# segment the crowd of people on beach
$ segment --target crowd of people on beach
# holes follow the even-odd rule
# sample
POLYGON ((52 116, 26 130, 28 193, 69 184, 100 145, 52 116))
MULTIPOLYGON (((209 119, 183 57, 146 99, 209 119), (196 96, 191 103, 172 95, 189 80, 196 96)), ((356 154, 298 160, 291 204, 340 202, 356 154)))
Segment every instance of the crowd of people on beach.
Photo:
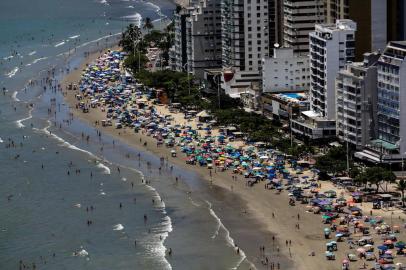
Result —
MULTIPOLYGON (((293 207, 298 203, 306 205, 305 211, 309 213, 320 214, 326 227, 322 233, 328 240, 335 231, 334 239, 327 242, 325 256, 327 260, 334 259, 337 249, 347 249, 346 255, 341 264, 342 269, 350 269, 350 263, 361 260, 361 267, 367 267, 365 262, 370 261, 375 262, 371 269, 391 269, 396 258, 393 254, 403 255, 405 246, 402 241, 398 240, 396 234, 400 232, 400 226, 389 226, 382 217, 371 215, 364 215, 361 209, 355 206, 354 202, 343 195, 339 196, 332 191, 321 192, 321 185, 317 179, 317 170, 301 166, 301 164, 311 165, 308 157, 304 156, 301 163, 262 143, 246 144, 236 144, 235 127, 215 127, 215 120, 194 124, 187 120, 176 122, 171 114, 162 114, 152 103, 157 101, 156 91, 138 84, 122 67, 123 53, 111 50, 85 69, 79 87, 80 92, 77 96, 77 108, 86 113, 89 108, 97 108, 105 113, 106 118, 102 120, 102 126, 113 126, 117 129, 129 129, 155 139, 157 148, 165 146, 171 149, 171 155, 176 159, 178 150, 183 153, 186 163, 209 168, 210 179, 214 178, 212 172, 231 171, 233 180, 245 179, 247 187, 263 182, 265 189, 272 189, 279 193, 288 190, 289 204, 293 207), (383 243, 377 247, 378 253, 374 253, 372 242, 364 239, 376 239, 383 238, 383 243)), ((271 269, 280 269, 280 264, 271 263, 271 269)), ((261 263, 268 266, 269 260, 265 255, 261 263)), ((291 240, 286 240, 286 244, 291 255, 291 240)), ((300 231, 300 214, 295 228, 300 231)), ((403 270, 402 263, 398 262, 396 267, 403 270)), ((183 111, 185 116, 194 112, 183 111)), ((316 255, 314 251, 309 251, 310 256, 316 255)), ((178 107, 172 110, 178 112, 178 107)))

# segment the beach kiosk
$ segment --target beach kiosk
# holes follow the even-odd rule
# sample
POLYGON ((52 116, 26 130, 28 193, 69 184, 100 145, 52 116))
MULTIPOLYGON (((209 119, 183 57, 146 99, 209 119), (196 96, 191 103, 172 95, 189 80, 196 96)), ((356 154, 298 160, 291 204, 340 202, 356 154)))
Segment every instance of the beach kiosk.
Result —
POLYGON ((197 117, 199 122, 210 122, 208 121, 212 120, 212 116, 205 110, 204 110, 200 112, 196 115, 197 117))

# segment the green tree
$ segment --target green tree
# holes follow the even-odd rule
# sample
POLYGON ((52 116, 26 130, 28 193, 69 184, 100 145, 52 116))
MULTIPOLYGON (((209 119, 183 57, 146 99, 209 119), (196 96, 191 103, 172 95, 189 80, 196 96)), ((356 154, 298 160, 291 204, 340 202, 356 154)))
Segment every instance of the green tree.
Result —
POLYGON ((366 178, 368 179, 368 183, 372 185, 375 185, 376 189, 375 192, 377 193, 381 187, 382 191, 386 191, 381 186, 385 183, 392 183, 396 180, 396 176, 390 171, 384 168, 376 166, 377 167, 370 167, 366 169, 364 173, 366 178))
POLYGON ((349 173, 349 177, 353 178, 354 180, 361 172, 359 168, 355 166, 351 166, 353 167, 350 167, 349 173))
POLYGON ((368 178, 366 174, 366 173, 363 172, 359 174, 354 178, 354 182, 365 187, 367 186, 368 182, 368 178))
POLYGON ((150 30, 154 28, 154 25, 153 25, 151 20, 150 17, 146 17, 144 21, 143 22, 143 29, 146 29, 149 34, 150 30))
POLYGON ((140 43, 142 39, 142 35, 141 31, 139 27, 133 24, 130 24, 122 34, 121 41, 120 39, 119 46, 121 46, 125 52, 133 52, 134 50, 134 45, 137 46, 136 44, 140 43))
POLYGON ((148 61, 148 59, 144 53, 136 51, 135 54, 132 53, 127 56, 124 62, 124 66, 132 71, 133 74, 139 73, 139 67, 142 71, 144 69, 145 65, 148 61))
POLYGON ((404 199, 404 195, 406 188, 406 181, 403 179, 402 179, 397 183, 396 187, 396 191, 397 190, 401 192, 402 206, 403 208, 405 205, 404 199))
POLYGON ((328 153, 323 156, 318 157, 316 160, 316 168, 324 172, 336 174, 345 171, 347 167, 346 166, 346 160, 342 157, 345 157, 346 153, 345 149, 342 147, 334 147, 330 149, 329 149, 328 153))

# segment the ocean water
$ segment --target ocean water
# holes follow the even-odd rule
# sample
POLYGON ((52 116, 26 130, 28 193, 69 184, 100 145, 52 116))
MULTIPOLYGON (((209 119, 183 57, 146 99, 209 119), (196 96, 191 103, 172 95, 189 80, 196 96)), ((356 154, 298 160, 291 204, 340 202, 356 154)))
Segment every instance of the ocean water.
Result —
POLYGON ((77 67, 83 59, 85 53, 99 50, 115 43, 120 32, 130 22, 139 23, 140 18, 149 17, 156 22, 171 15, 174 5, 168 1, 80 0, 2 0, 0 4, 0 269, 18 269, 23 266, 39 269, 252 269, 255 255, 248 252, 264 243, 252 236, 255 224, 242 220, 240 202, 231 195, 202 181, 193 173, 174 166, 173 170, 161 164, 159 158, 121 143, 106 135, 98 136, 95 129, 76 119, 72 119, 60 93, 53 90, 67 71, 77 67), (242 248, 239 255, 234 251, 237 244, 242 248), (252 241, 242 241, 247 234, 252 241), (169 247, 173 252, 172 257, 167 254, 169 247), (51 78, 51 85, 46 83, 45 78, 51 78), (175 177, 181 177, 179 183, 175 183, 175 177), (82 134, 91 136, 89 142, 82 134))

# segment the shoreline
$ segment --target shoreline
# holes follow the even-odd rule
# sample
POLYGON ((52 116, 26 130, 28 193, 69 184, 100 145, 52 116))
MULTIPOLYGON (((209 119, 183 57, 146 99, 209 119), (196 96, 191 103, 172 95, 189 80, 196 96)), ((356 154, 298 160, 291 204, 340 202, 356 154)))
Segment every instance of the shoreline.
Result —
MULTIPOLYGON (((95 52, 84 59, 80 67, 65 76, 61 82, 61 85, 65 94, 64 98, 72 114, 77 118, 85 122, 90 126, 97 129, 138 150, 149 153, 157 157, 169 157, 169 162, 181 168, 197 174, 208 185, 212 185, 228 191, 240 199, 246 205, 246 209, 240 209, 248 219, 252 218, 258 225, 258 234, 262 231, 269 234, 267 238, 261 243, 256 244, 257 248, 263 245, 267 247, 273 246, 272 250, 267 250, 267 254, 271 257, 275 257, 275 242, 277 242, 277 256, 281 258, 281 265, 282 269, 299 269, 305 265, 310 268, 316 265, 324 265, 328 269, 336 269, 332 265, 324 262, 323 245, 320 245, 319 239, 313 240, 318 242, 317 244, 312 241, 306 241, 305 237, 299 242, 303 231, 295 231, 292 235, 292 229, 294 232, 296 223, 291 222, 291 218, 296 216, 297 209, 291 217, 283 215, 289 210, 287 195, 275 195, 269 190, 264 190, 260 184, 249 188, 245 186, 245 182, 241 175, 238 181, 232 180, 232 173, 228 171, 213 174, 213 181, 209 178, 207 168, 187 165, 184 161, 180 153, 177 158, 171 158, 170 152, 171 148, 161 147, 156 147, 156 140, 140 133, 135 133, 131 130, 122 129, 118 130, 113 127, 103 127, 94 125, 95 121, 101 121, 104 117, 104 113, 96 109, 91 109, 89 113, 85 114, 74 107, 77 102, 75 95, 79 91, 69 90, 64 90, 69 83, 74 83, 78 84, 82 71, 86 65, 92 63, 100 56, 100 52, 95 52), (316 263, 315 257, 307 257, 308 253, 314 249, 315 244, 318 249, 319 258, 316 263), (293 243, 290 248, 284 248, 282 244, 286 240, 291 240, 293 243), (148 142, 147 147, 143 146, 143 142, 148 142), (285 200, 281 200, 282 196, 286 196, 285 200), (269 218, 274 214, 275 218, 269 218), (142 143, 138 142, 141 137, 142 143), (268 199, 274 197, 272 201, 268 199)), ((246 252, 248 261, 256 260, 255 265, 260 268, 256 259, 256 252, 254 249, 246 252)), ((314 233, 314 225, 320 228, 319 231, 323 230, 319 219, 316 222, 312 220, 313 225, 308 226, 309 231, 314 233)), ((115 46, 113 50, 119 48, 115 46)), ((234 239, 239 237, 234 235, 234 239)))
MULTIPOLYGON (((325 240, 323 236, 323 230, 325 226, 318 215, 306 211, 305 205, 289 206, 288 202, 289 198, 286 190, 279 194, 272 190, 264 189, 261 183, 250 187, 246 186, 243 176, 238 175, 238 180, 233 179, 234 174, 229 171, 214 173, 212 180, 208 173, 208 169, 203 167, 187 165, 179 148, 157 147, 155 139, 141 133, 135 133, 129 129, 116 129, 112 127, 103 127, 95 125, 95 121, 102 121, 105 117, 105 113, 98 108, 90 108, 90 113, 83 113, 74 107, 78 102, 75 97, 78 91, 64 89, 70 83, 78 83, 83 69, 87 63, 91 63, 101 55, 99 51, 88 56, 79 67, 65 77, 61 83, 65 94, 64 98, 69 107, 71 113, 77 118, 85 122, 91 127, 105 133, 129 146, 142 152, 146 152, 158 158, 163 157, 168 159, 170 164, 173 164, 181 169, 195 173, 204 184, 211 188, 220 189, 242 203, 235 203, 243 209, 233 209, 234 212, 239 213, 239 217, 220 219, 229 224, 225 224, 241 249, 246 251, 248 261, 254 263, 258 269, 262 269, 261 258, 258 254, 258 250, 261 245, 267 247, 265 255, 278 261, 283 269, 311 269, 315 267, 320 267, 327 270, 332 269, 337 269, 340 260, 344 259, 346 255, 346 248, 341 248, 336 253, 337 261, 332 263, 325 259, 325 240), (242 221, 249 220, 256 226, 254 231, 239 231, 237 223, 242 221), (177 149, 178 157, 173 158, 169 152, 173 149, 177 149), (313 250, 317 256, 308 256, 313 250), (287 245, 288 241, 292 241, 292 245, 287 245), (147 141, 147 146, 142 145, 147 141)), ((329 182, 323 182, 322 190, 337 189, 329 182)), ((160 114, 169 114, 168 109, 163 106, 155 106, 160 114)), ((224 201, 224 207, 236 208, 232 202, 224 201)), ((373 211, 387 218, 389 213, 373 211)), ((361 205, 365 212, 369 208, 361 205)), ((180 115, 172 113, 180 119, 180 115)), ((224 214, 221 210, 216 213, 224 214)), ((187 185, 186 181, 181 180, 187 185)))

